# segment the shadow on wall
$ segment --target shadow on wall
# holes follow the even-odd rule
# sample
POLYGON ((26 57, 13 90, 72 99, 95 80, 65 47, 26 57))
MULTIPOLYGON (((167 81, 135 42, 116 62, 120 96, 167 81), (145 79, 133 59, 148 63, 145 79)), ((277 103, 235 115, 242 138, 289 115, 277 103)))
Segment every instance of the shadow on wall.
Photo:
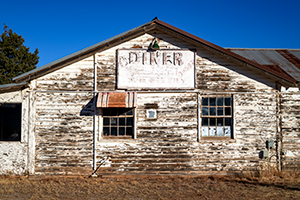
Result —
POLYGON ((83 108, 80 112, 80 116, 93 116, 95 112, 95 102, 97 98, 97 96, 96 96, 92 98, 83 108))

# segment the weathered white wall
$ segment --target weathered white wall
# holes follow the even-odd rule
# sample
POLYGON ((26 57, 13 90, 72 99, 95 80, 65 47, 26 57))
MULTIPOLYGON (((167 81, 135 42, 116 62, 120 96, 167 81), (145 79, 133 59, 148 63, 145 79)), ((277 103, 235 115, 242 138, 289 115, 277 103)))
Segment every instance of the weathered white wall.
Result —
POLYGON ((0 103, 22 103, 22 119, 21 138, 21 142, 12 141, 14 142, 4 141, 0 141, 0 164, 1 162, 0 171, 0 175, 8 175, 10 174, 23 175, 28 173, 28 131, 27 127, 28 127, 26 123, 28 118, 28 108, 26 98, 26 91, 18 91, 16 92, 12 92, 0 94, 0 103))
POLYGON ((283 153, 282 159, 283 165, 283 169, 292 170, 300 170, 300 93, 299 88, 290 88, 287 90, 284 89, 281 98, 280 105, 281 133, 280 137, 282 144, 281 148, 283 153))

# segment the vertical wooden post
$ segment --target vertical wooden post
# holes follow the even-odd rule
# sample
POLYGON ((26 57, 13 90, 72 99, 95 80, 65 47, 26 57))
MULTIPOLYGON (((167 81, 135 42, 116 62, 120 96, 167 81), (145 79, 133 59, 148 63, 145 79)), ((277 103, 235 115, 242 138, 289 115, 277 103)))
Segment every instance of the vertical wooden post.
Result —
POLYGON ((94 91, 93 95, 94 99, 94 107, 93 124, 93 170, 96 170, 96 132, 97 128, 96 123, 96 107, 97 85, 97 69, 96 58, 96 54, 93 55, 94 71, 94 91))

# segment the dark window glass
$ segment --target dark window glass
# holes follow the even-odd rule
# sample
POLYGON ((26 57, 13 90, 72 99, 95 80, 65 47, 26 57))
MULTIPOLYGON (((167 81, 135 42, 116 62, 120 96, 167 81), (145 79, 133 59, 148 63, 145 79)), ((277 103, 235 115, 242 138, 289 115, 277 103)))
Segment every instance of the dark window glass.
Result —
POLYGON ((225 118, 225 126, 231 126, 231 118, 225 118))
POLYGON ((227 97, 225 99, 225 106, 231 106, 231 98, 227 97))
POLYGON ((133 115, 133 109, 131 109, 127 110, 126 116, 127 115, 133 115))
POLYGON ((133 109, 123 108, 103 108, 103 135, 106 136, 132 136, 133 132, 133 109))
POLYGON ((217 98, 217 106, 223 106, 223 99, 225 98, 221 97, 219 98, 217 98))
POLYGON ((216 98, 209 98, 209 105, 212 106, 216 106, 216 98))
POLYGON ((3 103, 5 104, 0 104, 0 141, 21 141, 21 103, 3 103))
POLYGON ((210 107, 210 113, 208 113, 212 116, 215 116, 216 114, 216 108, 214 107, 210 107))
POLYGON ((225 113, 226 117, 227 115, 231 115, 231 108, 229 107, 225 107, 225 113))
POLYGON ((125 118, 119 118, 119 125, 121 126, 125 125, 125 118))
POLYGON ((108 136, 106 135, 110 135, 109 131, 109 127, 103 127, 103 135, 108 136))
POLYGON ((103 120, 103 125, 110 125, 110 118, 108 118, 104 117, 103 120))
POLYGON ((217 115, 219 116, 223 116, 223 107, 217 107, 217 115))
POLYGON ((117 118, 111 118, 111 125, 117 125, 117 118))
POLYGON ((111 135, 116 136, 117 136, 117 127, 111 127, 111 135))
POLYGON ((216 126, 216 118, 211 118, 209 119, 210 123, 209 122, 210 126, 216 126))
POLYGON ((223 118, 217 118, 217 126, 223 126, 223 118))
POLYGON ((208 126, 208 118, 202 118, 202 126, 208 126))
POLYGON ((126 118, 126 123, 127 127, 128 125, 132 125, 133 123, 133 118, 126 118))
POLYGON ((208 107, 202 107, 202 115, 207 116, 208 114, 208 107))
POLYGON ((126 112, 125 108, 120 108, 119 111, 119 115, 125 115, 126 113, 126 112))
POLYGON ((130 135, 128 136, 133 135, 133 128, 131 127, 127 127, 126 130, 126 135, 130 135))
POLYGON ((125 127, 119 127, 119 135, 125 135, 125 127))
POLYGON ((208 98, 202 98, 202 105, 204 106, 208 106, 208 98))

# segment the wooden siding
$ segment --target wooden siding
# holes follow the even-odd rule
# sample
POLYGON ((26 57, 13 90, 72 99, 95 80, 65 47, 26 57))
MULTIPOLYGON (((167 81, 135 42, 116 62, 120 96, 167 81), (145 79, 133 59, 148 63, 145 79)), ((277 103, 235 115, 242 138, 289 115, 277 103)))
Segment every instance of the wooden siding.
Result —
POLYGON ((80 91, 93 91, 93 79, 94 75, 93 70, 94 69, 93 65, 94 61, 93 60, 93 56, 92 56, 72 64, 42 77, 38 78, 36 81, 36 90, 57 90, 80 91))
POLYGON ((101 169, 101 173, 114 172, 130 172, 142 172, 149 173, 169 171, 188 171, 192 170, 191 166, 192 158, 192 151, 194 144, 197 140, 197 98, 196 94, 154 94, 138 94, 137 121, 137 139, 124 141, 120 140, 110 140, 102 139, 97 146, 97 150, 98 160, 104 157, 111 157, 110 161, 101 169), (154 121, 146 118, 146 110, 149 104, 157 105, 157 114, 158 118, 154 121))
MULTIPOLYGON (((196 61, 196 89, 192 91, 172 93, 165 93, 152 89, 148 94, 138 90, 138 103, 136 121, 137 139, 114 140, 102 138, 97 141, 97 165, 103 157, 111 157, 99 170, 99 174, 114 173, 199 173, 205 171, 222 171, 226 172, 261 169, 268 164, 267 160, 259 159, 259 152, 266 149, 265 144, 266 140, 271 139, 276 140, 277 126, 276 108, 277 104, 275 82, 270 79, 247 68, 195 45, 188 44, 165 33, 153 31, 102 52, 95 52, 97 72, 97 91, 111 91, 116 89, 116 50, 120 48, 148 48, 155 35, 158 39, 161 48, 176 49, 193 49, 197 50, 196 61), (204 95, 214 95, 222 93, 233 95, 234 125, 234 138, 230 140, 212 140, 198 139, 197 101, 199 92, 200 98, 204 95), (146 118, 146 110, 150 107, 157 109, 157 120, 150 120, 146 118)), ((35 104, 35 174, 84 174, 91 173, 93 160, 93 96, 93 77, 94 60, 92 56, 37 79, 36 84, 32 89, 38 91, 32 93, 35 104), (83 91, 72 93, 66 91, 83 91)), ((284 148, 293 148, 283 143, 284 148)), ((276 154, 275 147, 270 154, 276 154)))
POLYGON ((290 91, 286 91, 287 93, 282 94, 280 105, 281 122, 281 135, 283 158, 283 169, 290 170, 300 170, 300 93, 298 89, 290 91))
POLYGON ((92 152, 93 130, 92 119, 93 107, 90 106, 93 95, 84 93, 36 93, 36 129, 35 174, 85 174, 90 172, 92 165, 92 152))

